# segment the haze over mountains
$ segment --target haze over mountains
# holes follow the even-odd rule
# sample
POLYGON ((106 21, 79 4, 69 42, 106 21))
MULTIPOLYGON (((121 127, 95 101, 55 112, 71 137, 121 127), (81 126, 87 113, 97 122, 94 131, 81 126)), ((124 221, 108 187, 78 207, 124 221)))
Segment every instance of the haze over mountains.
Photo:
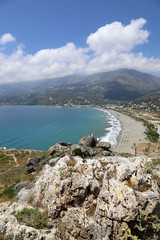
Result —
POLYGON ((160 88, 160 78, 154 76, 150 74, 140 72, 135 70, 127 69, 121 69, 109 72, 99 73, 87 76, 73 75, 60 78, 47 79, 38 81, 32 81, 16 83, 4 84, 0 85, 0 104, 34 104, 63 104, 67 101, 77 104, 98 103, 106 102, 108 100, 130 100, 138 98, 148 93, 160 88))

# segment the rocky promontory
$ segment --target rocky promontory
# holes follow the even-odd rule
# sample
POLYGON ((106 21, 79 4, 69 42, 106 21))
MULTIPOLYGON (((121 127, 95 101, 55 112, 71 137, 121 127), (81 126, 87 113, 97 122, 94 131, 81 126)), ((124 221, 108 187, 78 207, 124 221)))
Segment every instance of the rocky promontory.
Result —
POLYGON ((160 179, 159 162, 145 156, 132 156, 128 157, 116 156, 106 156, 101 153, 108 151, 107 145, 93 141, 92 151, 89 151, 91 147, 92 143, 88 147, 86 139, 83 139, 76 148, 70 145, 62 143, 52 147, 49 151, 53 158, 44 162, 44 166, 35 180, 27 184, 25 183, 19 191, 14 201, 4 203, 0 208, 0 239, 27 240, 27 239, 48 240, 75 240, 87 239, 100 240, 137 239, 159 239, 160 233, 159 219, 160 215, 160 179), (27 216, 23 216, 19 220, 16 215, 24 209, 37 209, 42 215, 46 215, 46 221, 44 225, 40 227, 35 227, 27 223, 27 216), (61 149, 63 156, 58 155, 56 151, 61 144, 61 149), (83 155, 85 147, 88 149, 88 155, 83 155), (74 149, 79 149, 79 156, 75 153, 74 149), (72 154, 67 153, 69 148, 72 154), (95 153, 99 150, 99 154, 95 153))

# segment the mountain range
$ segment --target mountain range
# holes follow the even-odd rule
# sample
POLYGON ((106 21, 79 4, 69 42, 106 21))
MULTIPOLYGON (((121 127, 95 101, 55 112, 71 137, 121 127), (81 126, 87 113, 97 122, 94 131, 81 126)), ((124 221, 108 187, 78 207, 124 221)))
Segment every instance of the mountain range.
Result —
POLYGON ((71 103, 78 104, 99 103, 103 103, 109 101, 114 101, 116 100, 121 101, 132 100, 143 96, 160 88, 160 78, 147 73, 143 73, 139 71, 128 69, 121 69, 114 71, 101 73, 97 73, 92 75, 85 76, 79 75, 75 75, 67 76, 59 78, 47 79, 36 81, 32 81, 15 83, 1 84, 0 87, 0 104, 45 104, 49 105, 71 103))

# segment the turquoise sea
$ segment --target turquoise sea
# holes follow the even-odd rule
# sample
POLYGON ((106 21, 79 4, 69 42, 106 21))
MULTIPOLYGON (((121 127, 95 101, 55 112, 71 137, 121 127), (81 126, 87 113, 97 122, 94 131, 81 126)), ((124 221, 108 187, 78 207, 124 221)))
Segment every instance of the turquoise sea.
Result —
MULTIPOLYGON (((102 139, 107 141, 109 136, 111 132, 113 132, 112 137, 115 135, 115 132, 119 133, 119 128, 118 121, 112 116, 108 113, 97 109, 79 108, 58 108, 46 106, 0 106, 0 147, 14 148, 19 149, 24 148, 29 149, 33 149, 46 150, 53 145, 58 142, 63 141, 70 142, 74 144, 78 143, 79 139, 86 135, 93 134, 98 138, 102 139)), ((113 138, 113 144, 116 140, 116 135, 114 140, 113 138)))

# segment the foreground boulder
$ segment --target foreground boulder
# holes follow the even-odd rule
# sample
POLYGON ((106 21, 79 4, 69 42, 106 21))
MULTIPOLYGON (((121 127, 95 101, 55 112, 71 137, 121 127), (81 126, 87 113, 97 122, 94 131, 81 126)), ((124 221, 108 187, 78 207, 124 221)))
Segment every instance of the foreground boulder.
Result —
POLYGON ((48 153, 52 156, 53 155, 61 156, 59 155, 64 155, 68 153, 69 153, 71 144, 72 143, 60 142, 58 143, 57 143, 51 147, 50 147, 48 151, 50 152, 48 153))
POLYGON ((79 144, 80 146, 89 147, 95 147, 98 142, 96 138, 92 135, 87 135, 89 136, 86 136, 79 140, 79 144))
POLYGON ((131 157, 127 158, 121 157, 107 157, 84 159, 76 156, 74 157, 64 156, 66 157, 56 159, 56 161, 50 161, 50 165, 46 163, 38 179, 33 182, 32 187, 21 189, 17 196, 17 200, 11 204, 5 204, 0 209, 0 232, 2 239, 9 237, 14 240, 26 239, 75 240, 89 239, 100 240, 112 240, 125 239, 125 229, 133 232, 129 234, 136 234, 135 226, 140 218, 140 210, 151 215, 160 214, 160 191, 156 179, 153 179, 152 175, 144 171, 146 161, 150 162, 152 159, 144 159, 144 157, 131 157), (47 212, 50 225, 50 229, 37 229, 19 223, 14 214, 25 207, 30 208, 38 208, 43 212, 47 212))
POLYGON ((97 147, 107 151, 111 148, 111 144, 108 142, 99 142, 97 145, 97 147))

